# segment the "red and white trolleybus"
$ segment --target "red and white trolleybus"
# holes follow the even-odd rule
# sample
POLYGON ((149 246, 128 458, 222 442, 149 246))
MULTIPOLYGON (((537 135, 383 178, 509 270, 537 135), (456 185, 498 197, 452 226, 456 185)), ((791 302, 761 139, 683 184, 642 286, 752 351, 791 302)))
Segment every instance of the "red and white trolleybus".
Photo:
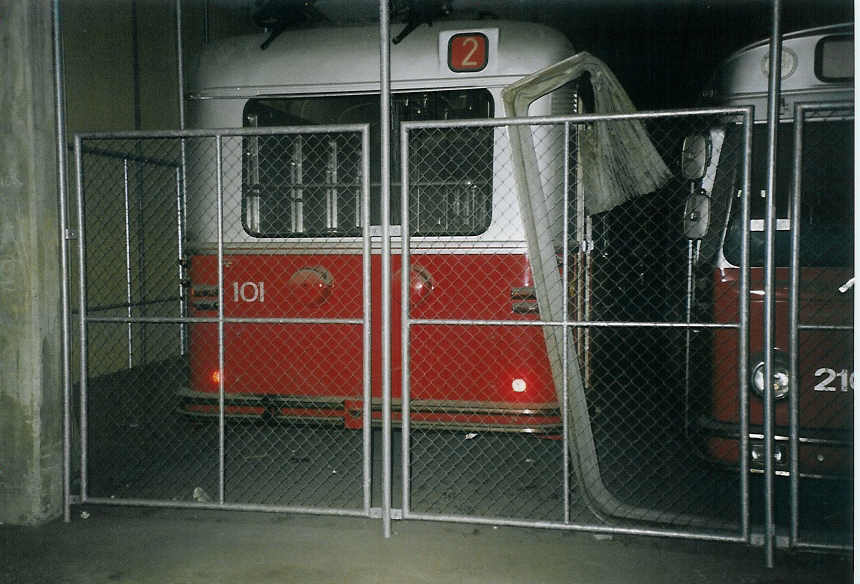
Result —
MULTIPOLYGON (((774 468, 779 475, 790 472, 790 392, 796 390, 798 431, 797 454, 799 475, 814 477, 851 475, 854 383, 852 310, 853 306, 854 121, 853 25, 838 25, 784 35, 776 176, 776 228, 774 246, 774 372, 775 424, 774 468), (791 297, 792 229, 798 229, 798 253, 796 383, 791 383, 791 297), (795 173, 800 180, 799 216, 791 200, 795 173), (795 131, 802 122, 800 157, 795 159, 795 131), (795 119, 795 108, 802 103, 803 121, 795 119)), ((750 391, 750 469, 759 472, 764 468, 763 417, 764 358, 763 351, 767 163, 767 112, 769 44, 766 40, 737 51, 720 66, 706 95, 715 105, 754 105, 752 142, 750 245, 750 358, 748 387, 738 389, 736 372, 737 336, 727 330, 713 334, 709 398, 691 390, 690 402, 707 401, 706 410, 694 423, 704 435, 708 457, 735 466, 738 460, 739 391, 750 391)), ((737 320, 742 231, 738 193, 742 190, 741 155, 742 136, 739 127, 726 123, 684 146, 701 154, 701 172, 693 171, 699 201, 710 201, 710 229, 699 233, 703 277, 710 280, 709 293, 700 299, 718 323, 737 320)))
MULTIPOLYGON (((225 317, 329 319, 352 318, 362 313, 362 230, 359 191, 359 149, 333 134, 243 138, 242 186, 225 184, 223 199, 223 313, 225 317)), ((203 53, 190 86, 190 126, 204 128, 370 124, 371 228, 372 398, 375 410, 381 397, 381 346, 380 223, 379 52, 377 27, 356 26, 287 31, 262 50, 263 35, 240 37, 213 44, 203 53)), ((480 128, 445 135, 437 156, 414 163, 411 176, 434 175, 410 209, 413 255, 410 271, 413 315, 418 318, 535 319, 536 313, 525 236, 510 173, 501 173, 501 143, 510 144, 503 129, 480 128)), ((236 322, 224 327, 224 370, 220 367, 217 323, 194 323, 190 336, 191 385, 182 391, 184 413, 215 416, 219 411, 219 387, 224 384, 224 414, 341 422, 352 428, 362 424, 362 341, 360 328, 319 323, 273 324, 236 322)), ((562 34, 538 24, 482 20, 438 22, 415 30, 391 49, 392 196, 393 249, 398 250, 400 164, 396 139, 400 122, 504 117, 500 91, 517 80, 572 55, 572 46, 562 34)), ((543 336, 539 327, 453 327, 440 335, 416 329, 411 338, 411 408, 413 425, 543 432, 558 430, 560 418, 543 336)), ((189 212, 190 316, 216 317, 219 306, 215 196, 198 196, 191 171, 189 212)), ((530 115, 571 113, 569 92, 561 91, 532 103, 530 115)), ((392 334, 392 392, 396 411, 400 398, 399 334, 392 334)), ((392 257, 393 298, 399 297, 399 254, 392 257)), ((392 330, 399 331, 399 311, 394 308, 392 330)))

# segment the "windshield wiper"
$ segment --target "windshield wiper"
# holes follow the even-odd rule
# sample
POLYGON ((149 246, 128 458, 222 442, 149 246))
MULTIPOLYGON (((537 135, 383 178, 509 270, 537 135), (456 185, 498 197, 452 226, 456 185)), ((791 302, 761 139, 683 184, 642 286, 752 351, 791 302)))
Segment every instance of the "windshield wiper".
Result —
POLYGON ((407 15, 406 19, 407 23, 403 30, 396 36, 392 40, 392 44, 397 44, 404 40, 407 36, 421 25, 426 23, 430 27, 434 18, 450 14, 452 10, 450 1, 446 0, 442 1, 412 0, 408 0, 407 15))
POLYGON ((311 5, 317 0, 264 0, 252 16, 253 22, 258 26, 265 28, 269 33, 268 38, 260 45, 260 49, 264 50, 289 27, 323 21, 328 21, 327 17, 311 5))

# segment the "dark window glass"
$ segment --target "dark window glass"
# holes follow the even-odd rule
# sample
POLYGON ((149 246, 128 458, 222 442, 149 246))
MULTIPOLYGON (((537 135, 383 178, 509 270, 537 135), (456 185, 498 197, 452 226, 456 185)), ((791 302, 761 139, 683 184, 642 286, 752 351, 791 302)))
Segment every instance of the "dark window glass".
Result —
MULTIPOLYGON (((324 133, 249 137, 244 139, 243 203, 242 220, 247 233, 260 237, 360 236, 361 141, 360 134, 324 133)), ((492 198, 493 129, 489 128, 431 129, 414 132, 410 149, 410 213, 412 235, 476 235, 486 230, 491 220, 492 198)), ((265 98, 249 100, 244 109, 244 126, 252 127, 370 123, 371 224, 379 225, 381 214, 380 110, 378 94, 295 98, 265 98)), ((391 224, 398 225, 400 216, 400 171, 399 123, 403 121, 489 118, 493 117, 493 99, 488 90, 482 89, 395 94, 392 98, 391 186, 392 190, 391 224)))
MULTIPOLYGON (((853 264, 854 162, 853 120, 837 121, 809 121, 804 124, 800 232, 800 263, 805 266, 849 266, 853 264)), ((779 130, 776 187, 776 218, 788 219, 792 179, 794 125, 781 123, 779 130)), ((767 131, 765 125, 755 125, 753 136, 753 150, 751 196, 751 218, 758 221, 765 218, 766 207, 764 195, 767 183, 767 131)), ((741 227, 739 223, 740 206, 734 204, 724 247, 726 259, 737 266, 740 262, 741 227)), ((775 244, 775 259, 778 266, 790 265, 790 231, 777 230, 775 244)), ((765 231, 759 230, 750 233, 750 261, 753 266, 763 266, 765 249, 765 231)))
POLYGON ((854 80, 854 42, 853 37, 844 35, 827 37, 818 42, 816 49, 815 74, 821 81, 833 82, 854 80))

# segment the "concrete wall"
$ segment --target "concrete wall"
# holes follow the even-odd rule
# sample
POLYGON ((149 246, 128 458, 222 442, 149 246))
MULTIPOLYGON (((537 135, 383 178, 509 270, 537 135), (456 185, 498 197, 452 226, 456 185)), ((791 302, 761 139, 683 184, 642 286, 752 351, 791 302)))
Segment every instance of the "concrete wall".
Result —
POLYGON ((62 511, 62 429, 61 348, 59 251, 51 5, 50 0, 0 0, 0 112, 0 206, 0 398, 0 522, 31 525, 57 517, 62 511))
MULTIPOLYGON (((62 375, 60 242, 53 54, 52 5, 51 0, 0 0, 0 181, 0 425, 0 523, 32 525, 59 517, 62 512, 62 375)), ((179 126, 174 0, 62 0, 62 7, 68 138, 78 131, 108 131, 142 129, 175 129, 179 126)), ((251 30, 247 16, 251 1, 238 0, 234 6, 212 10, 210 32, 214 38, 251 30)), ((189 63, 202 44, 202 3, 187 0, 184 36, 189 63)), ((101 361, 100 372, 119 369, 126 363, 123 354, 113 362, 101 361)), ((69 172, 70 193, 74 193, 75 176, 69 172)), ((78 273, 73 253, 70 274, 78 273)), ((77 296, 72 277, 72 300, 77 296)), ((78 353, 72 352, 73 366, 78 353)))
MULTIPOLYGON (((176 0, 62 0, 68 134, 70 141, 76 132, 179 129, 179 95, 176 44, 176 0)), ((105 170, 110 164, 99 167, 104 174, 86 186, 87 218, 88 303, 91 307, 125 303, 126 293, 122 180, 121 161, 115 161, 113 172, 105 170)), ((168 237, 164 222, 154 221, 152 208, 130 214, 131 241, 141 243, 142 255, 132 253, 133 302, 138 301, 141 290, 146 290, 146 300, 176 296, 178 285, 175 251, 175 235, 168 237)), ((204 21, 204 1, 182 0, 184 63, 188 70, 202 47, 205 27, 211 39, 254 31, 249 15, 253 1, 209 2, 207 27, 204 21)), ((92 328, 88 374, 93 377, 128 368, 127 328, 120 324, 92 328)), ((133 363, 139 365, 179 355, 178 327, 163 325, 133 325, 132 329, 133 363)), ((143 201, 152 199, 141 181, 131 180, 131 197, 143 201)), ((147 308, 146 316, 176 316, 179 306, 167 314, 167 305, 147 308)), ((77 306, 77 260, 73 252, 71 262, 73 304, 77 306)), ((77 342, 73 338, 73 378, 79 378, 77 342)), ((102 316, 125 316, 124 310, 102 316)), ((73 196, 76 177, 70 172, 73 196)), ((154 184, 149 173, 145 185, 154 184)), ((73 207, 72 225, 77 223, 73 207)), ((135 310, 135 317, 144 314, 135 310)))
POLYGON ((77 131, 107 131, 133 128, 134 114, 132 52, 132 19, 131 2, 106 0, 63 0, 62 6, 67 124, 69 139, 77 131))
MULTIPOLYGON (((104 131, 177 129, 179 125, 175 27, 176 0, 62 0, 67 106, 67 122, 69 134, 82 131, 104 131)), ((249 19, 254 0, 208 1, 208 27, 204 23, 204 0, 182 0, 185 65, 187 70, 203 45, 204 28, 208 28, 210 40, 257 31, 249 19)))
MULTIPOLYGON (((179 123, 175 31, 175 0, 62 0, 67 127, 70 143, 77 132, 110 132, 143 129, 178 129, 179 123)), ((126 301, 122 161, 111 161, 112 173, 98 171, 89 165, 92 159, 85 158, 85 173, 91 181, 85 184, 87 216, 88 306, 118 305, 126 301)), ((88 374, 93 377, 128 367, 127 334, 125 324, 91 326, 88 374)), ((71 255, 71 295, 74 308, 78 306, 78 264, 76 247, 71 255)), ((75 315, 72 368, 75 381, 80 377, 77 319, 75 315)), ((142 355, 143 327, 133 326, 133 345, 138 355, 142 355)), ((74 169, 70 168, 71 196, 76 196, 75 186, 77 179, 74 169)), ((130 214, 132 232, 136 231, 137 211, 130 214)), ((105 316, 125 316, 125 310, 99 314, 105 316)), ((72 204, 71 223, 77 225, 76 205, 72 204)), ((139 275, 132 266, 136 289, 139 275)))

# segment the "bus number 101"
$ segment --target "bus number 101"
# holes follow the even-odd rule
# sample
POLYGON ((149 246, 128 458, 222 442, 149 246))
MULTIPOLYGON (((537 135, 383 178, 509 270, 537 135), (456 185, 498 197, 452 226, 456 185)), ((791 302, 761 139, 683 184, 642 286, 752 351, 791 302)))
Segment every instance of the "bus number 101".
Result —
POLYGON ((264 302, 265 289, 264 288, 264 282, 233 282, 233 301, 237 303, 240 302, 250 303, 257 302, 264 302))

